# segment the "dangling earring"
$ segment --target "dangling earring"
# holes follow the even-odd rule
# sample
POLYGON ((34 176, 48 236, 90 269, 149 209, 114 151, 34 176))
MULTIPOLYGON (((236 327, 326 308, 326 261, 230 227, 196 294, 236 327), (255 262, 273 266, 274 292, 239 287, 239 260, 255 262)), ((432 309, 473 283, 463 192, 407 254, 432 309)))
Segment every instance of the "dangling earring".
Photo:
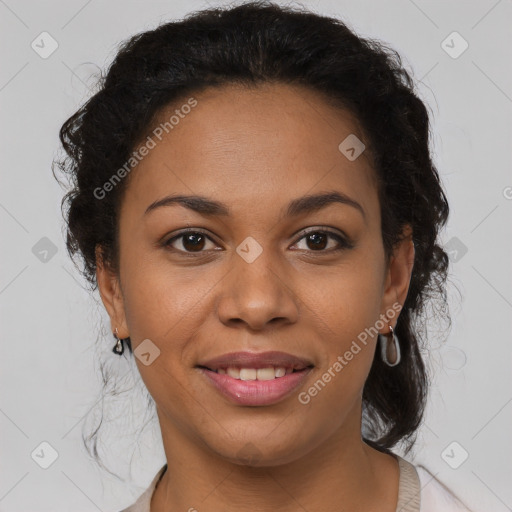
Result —
POLYGON ((113 352, 119 355, 122 355, 124 351, 124 346, 122 341, 118 336, 118 329, 116 328, 114 333, 113 334, 114 338, 117 340, 115 346, 114 344, 113 352))
POLYGON ((393 328, 389 324, 390 333, 385 335, 379 333, 378 337, 380 341, 381 353, 381 358, 385 364, 391 367, 398 365, 401 359, 400 346, 398 338, 395 334, 393 328), (395 352, 394 362, 390 362, 388 356, 389 355, 393 355, 393 352, 395 352), (391 335, 391 339, 388 338, 389 334, 391 335), (391 348, 391 354, 390 353, 391 348))

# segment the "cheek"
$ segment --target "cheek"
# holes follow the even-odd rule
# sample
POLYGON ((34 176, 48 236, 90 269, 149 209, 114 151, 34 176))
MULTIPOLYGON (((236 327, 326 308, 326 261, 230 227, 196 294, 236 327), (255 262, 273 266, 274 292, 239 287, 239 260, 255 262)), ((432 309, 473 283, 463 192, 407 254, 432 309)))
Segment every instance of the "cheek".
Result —
POLYGON ((373 325, 379 318, 382 296, 381 284, 382 280, 382 264, 375 258, 370 258, 360 253, 345 264, 319 273, 312 279, 305 279, 301 295, 311 309, 324 325, 331 338, 337 339, 336 346, 339 351, 363 331, 373 325))
POLYGON ((171 264, 162 259, 158 261, 143 261, 138 264, 125 265, 124 283, 123 288, 125 311, 131 335, 137 340, 152 338, 163 341, 173 338, 173 333, 178 336, 193 319, 194 315, 199 315, 209 290, 214 283, 214 279, 206 274, 198 278, 199 271, 195 270, 196 277, 192 277, 193 271, 173 268, 171 264))
MULTIPOLYGON (((352 400, 359 395, 369 372, 373 360, 376 341, 375 323, 380 319, 382 264, 375 258, 367 258, 362 255, 345 266, 337 268, 336 272, 321 278, 308 286, 308 304, 313 313, 311 317, 316 322, 321 334, 321 346, 324 354, 317 378, 321 380, 317 387, 324 396, 317 402, 343 408, 343 402, 352 400)), ((318 391, 312 390, 312 394, 318 391)))
POLYGON ((374 358, 376 339, 376 333, 372 328, 379 317, 378 304, 378 295, 373 287, 364 288, 359 286, 356 291, 349 287, 335 288, 336 294, 323 295, 323 305, 318 301, 318 315, 323 315, 318 328, 323 329, 321 343, 317 348, 323 350, 322 364, 317 370, 310 387, 303 390, 302 396, 298 397, 301 404, 311 409, 306 414, 329 419, 323 427, 337 428, 360 402, 363 388, 374 358))
POLYGON ((123 286, 125 311, 133 349, 137 353, 145 348, 139 345, 149 339, 149 352, 154 350, 157 355, 147 367, 140 358, 135 359, 142 378, 151 395, 157 399, 161 397, 174 403, 177 411, 188 407, 189 392, 187 388, 190 377, 190 351, 198 338, 204 337, 201 332, 207 317, 212 311, 211 301, 214 296, 212 289, 221 278, 211 271, 201 271, 197 268, 187 270, 174 268, 166 260, 158 262, 145 262, 125 267, 125 285, 123 286))

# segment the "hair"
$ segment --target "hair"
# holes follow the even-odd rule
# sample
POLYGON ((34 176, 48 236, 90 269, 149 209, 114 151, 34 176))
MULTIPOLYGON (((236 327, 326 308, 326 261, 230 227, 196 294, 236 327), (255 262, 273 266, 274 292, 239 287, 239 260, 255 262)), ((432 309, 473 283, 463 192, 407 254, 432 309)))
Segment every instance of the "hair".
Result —
MULTIPOLYGON (((449 260, 447 254, 438 243, 438 234, 447 221, 449 206, 429 150, 430 134, 429 116, 425 105, 418 97, 411 74, 403 67, 400 55, 380 41, 359 37, 341 20, 316 14, 305 9, 280 6, 264 0, 193 12, 181 20, 161 24, 156 29, 137 34, 123 43, 106 73, 100 76, 97 92, 60 128, 60 140, 67 156, 54 163, 72 181, 72 187, 61 202, 67 225, 67 248, 71 259, 80 258, 80 270, 93 291, 97 289, 95 248, 101 247, 104 263, 118 274, 119 253, 118 238, 119 208, 129 179, 124 179, 100 201, 93 192, 108 181, 130 158, 137 145, 150 131, 157 116, 169 105, 208 88, 234 84, 251 87, 267 83, 300 85, 318 93, 329 103, 351 113, 362 128, 367 152, 372 158, 380 204, 382 240, 388 261, 407 224, 412 227, 415 256, 409 290, 394 331, 400 340, 402 362, 392 369, 375 357, 363 390, 363 425, 366 443, 386 453, 399 442, 409 451, 414 443, 424 413, 429 379, 420 350, 427 345, 423 330, 426 324, 428 303, 436 304, 436 316, 450 320, 445 285, 449 260)), ((131 355, 131 345, 128 337, 126 341, 131 355)))

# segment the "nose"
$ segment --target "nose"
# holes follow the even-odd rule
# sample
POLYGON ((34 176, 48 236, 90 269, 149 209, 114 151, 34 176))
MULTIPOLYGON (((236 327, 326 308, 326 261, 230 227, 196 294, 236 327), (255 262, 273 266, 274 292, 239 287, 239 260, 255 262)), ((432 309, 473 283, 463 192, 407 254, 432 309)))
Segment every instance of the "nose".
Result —
POLYGON ((280 323, 285 324, 291 324, 296 322, 298 318, 300 301, 294 289, 295 288, 291 274, 293 269, 286 271, 267 258, 265 250, 255 261, 249 263, 239 256, 235 256, 234 268, 228 274, 223 281, 220 296, 217 305, 217 313, 221 322, 228 326, 244 326, 254 330, 262 330, 268 325, 275 326, 280 323))

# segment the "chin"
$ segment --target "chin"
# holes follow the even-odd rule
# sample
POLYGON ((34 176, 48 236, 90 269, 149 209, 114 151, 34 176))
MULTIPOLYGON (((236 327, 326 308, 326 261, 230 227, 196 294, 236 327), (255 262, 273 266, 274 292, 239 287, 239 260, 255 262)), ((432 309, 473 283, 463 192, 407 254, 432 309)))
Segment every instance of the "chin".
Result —
POLYGON ((286 445, 274 439, 270 441, 266 438, 260 442, 256 441, 240 441, 235 443, 231 440, 230 445, 221 450, 215 450, 218 456, 234 464, 250 467, 269 467, 278 466, 292 462, 300 457, 300 452, 308 450, 301 450, 296 447, 290 445, 286 445), (236 451, 233 451, 233 444, 236 444, 236 451))

